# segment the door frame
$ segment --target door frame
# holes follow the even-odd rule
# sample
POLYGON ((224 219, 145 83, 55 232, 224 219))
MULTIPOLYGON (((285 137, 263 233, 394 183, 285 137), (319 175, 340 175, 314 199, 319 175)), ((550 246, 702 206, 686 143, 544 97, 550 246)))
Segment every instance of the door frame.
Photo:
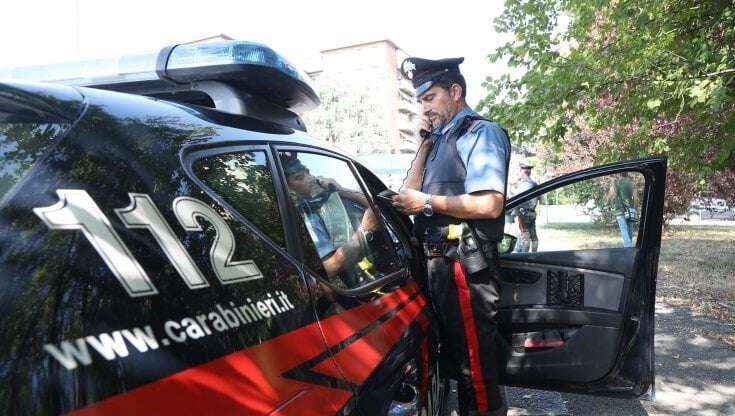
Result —
MULTIPOLYGON (((506 205, 507 211, 532 198, 540 196, 561 187, 585 180, 622 172, 638 172, 645 177, 644 194, 642 200, 639 230, 635 247, 635 258, 629 285, 625 289, 621 335, 614 366, 603 378, 590 383, 571 385, 556 383, 522 386, 623 398, 650 398, 654 397, 655 377, 655 362, 654 340, 655 296, 658 260, 660 250, 667 163, 667 157, 658 156, 644 159, 619 162, 585 169, 555 178, 508 199, 506 205)), ((501 260, 535 263, 533 252, 527 255, 501 255, 501 260)))

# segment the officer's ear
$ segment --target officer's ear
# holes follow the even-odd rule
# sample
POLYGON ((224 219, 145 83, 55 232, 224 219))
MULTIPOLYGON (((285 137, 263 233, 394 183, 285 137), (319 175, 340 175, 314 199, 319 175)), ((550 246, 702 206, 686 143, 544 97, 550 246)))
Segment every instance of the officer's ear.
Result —
POLYGON ((453 101, 458 101, 462 98, 463 92, 462 86, 458 83, 453 83, 450 87, 449 89, 450 97, 453 101))

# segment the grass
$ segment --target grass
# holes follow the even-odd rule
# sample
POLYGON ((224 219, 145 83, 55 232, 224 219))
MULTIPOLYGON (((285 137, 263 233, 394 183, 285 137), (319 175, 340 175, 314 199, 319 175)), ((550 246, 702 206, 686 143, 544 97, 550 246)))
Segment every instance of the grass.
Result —
POLYGON ((704 297, 708 299, 720 301, 735 301, 735 226, 706 226, 680 225, 669 227, 663 234, 659 266, 659 293, 665 295, 680 295, 684 297, 704 297))
POLYGON ((537 224, 537 230, 539 241, 539 251, 588 249, 605 248, 623 247, 622 239, 617 225, 613 226, 590 223, 552 223, 548 224, 537 224))

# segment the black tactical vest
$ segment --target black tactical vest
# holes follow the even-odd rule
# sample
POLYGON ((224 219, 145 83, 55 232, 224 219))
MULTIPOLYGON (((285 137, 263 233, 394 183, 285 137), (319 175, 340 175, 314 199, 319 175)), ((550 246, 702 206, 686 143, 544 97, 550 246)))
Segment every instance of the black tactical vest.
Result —
MULTIPOLYGON (((442 138, 435 141, 426 159, 421 191, 427 194, 449 196, 460 195, 465 193, 466 168, 457 150, 457 139, 465 134, 474 120, 487 120, 479 116, 469 115, 458 121, 456 125, 442 138)), ((435 229, 452 224, 459 224, 464 220, 436 213, 429 217, 418 213, 414 219, 414 233, 420 239, 435 232, 435 229)), ((466 220, 481 240, 488 241, 502 241, 504 226, 504 209, 500 216, 494 219, 466 220)), ((508 152, 506 156, 506 175, 505 182, 507 185, 507 174, 511 147, 508 141, 508 152)), ((505 133, 506 141, 509 138, 505 133)))

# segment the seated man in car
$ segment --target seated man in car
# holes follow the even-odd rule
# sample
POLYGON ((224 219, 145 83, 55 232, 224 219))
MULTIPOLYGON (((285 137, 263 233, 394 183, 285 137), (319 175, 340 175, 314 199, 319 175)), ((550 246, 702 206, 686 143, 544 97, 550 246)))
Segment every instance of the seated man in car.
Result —
POLYGON ((283 156, 282 161, 291 196, 304 219, 307 230, 316 248, 328 276, 334 276, 344 269, 361 261, 367 253, 366 247, 372 232, 378 227, 378 222, 363 194, 343 188, 333 179, 313 176, 297 157, 283 156), (359 226, 355 227, 342 198, 356 202, 361 208, 361 216, 359 226))

